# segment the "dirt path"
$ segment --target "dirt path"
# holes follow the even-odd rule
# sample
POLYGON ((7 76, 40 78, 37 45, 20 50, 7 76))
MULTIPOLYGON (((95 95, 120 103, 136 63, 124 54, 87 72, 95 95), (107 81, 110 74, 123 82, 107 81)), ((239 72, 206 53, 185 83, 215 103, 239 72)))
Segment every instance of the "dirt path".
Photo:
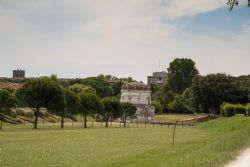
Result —
POLYGON ((236 160, 233 161, 224 167, 250 167, 250 148, 244 151, 238 156, 236 160))

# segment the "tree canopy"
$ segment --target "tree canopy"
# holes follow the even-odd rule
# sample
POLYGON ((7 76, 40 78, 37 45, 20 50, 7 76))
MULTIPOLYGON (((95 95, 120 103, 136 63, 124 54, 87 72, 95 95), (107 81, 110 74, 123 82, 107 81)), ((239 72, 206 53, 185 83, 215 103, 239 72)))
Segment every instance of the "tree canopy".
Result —
POLYGON ((27 81, 23 86, 18 92, 19 96, 24 103, 26 105, 32 108, 35 108, 36 110, 34 114, 35 115, 35 119, 34 128, 37 129, 37 123, 39 114, 39 110, 42 106, 43 107, 47 108, 53 99, 61 97, 63 90, 61 86, 55 81, 51 79, 46 77, 41 77, 43 78, 38 78, 31 80, 27 81))
POLYGON ((219 74, 212 74, 202 77, 203 76, 198 76, 195 78, 191 87, 193 100, 194 100, 195 108, 200 108, 201 111, 208 112, 214 112, 218 114, 220 110, 220 106, 223 102, 236 103, 241 103, 243 104, 249 102, 248 89, 242 86, 237 83, 235 78, 225 74, 217 73, 219 74))
POLYGON ((125 102, 127 103, 122 103, 122 106, 124 118, 124 127, 126 127, 126 123, 127 117, 128 117, 132 118, 135 114, 137 109, 135 105, 131 103, 125 102))
POLYGON ((170 89, 176 93, 182 93, 186 88, 190 87, 192 83, 192 79, 199 73, 195 66, 195 64, 193 60, 185 58, 177 58, 172 62, 170 64, 168 69, 168 81, 167 79, 168 86, 170 89))
POLYGON ((4 110, 6 110, 12 107, 15 107, 17 103, 17 100, 13 92, 3 89, 0 89, 0 121, 1 121, 0 125, 0 129, 2 129, 2 125, 3 115, 4 110))
POLYGON ((103 110, 103 106, 100 99, 96 94, 92 93, 82 93, 79 95, 80 99, 79 111, 83 116, 84 114, 84 128, 87 128, 87 115, 93 115, 97 113, 99 113, 103 110))
POLYGON ((120 102, 117 98, 113 97, 107 97, 103 98, 102 102, 104 106, 104 113, 106 117, 106 127, 108 127, 108 122, 110 117, 112 116, 114 117, 118 117, 122 115, 122 107, 120 102))

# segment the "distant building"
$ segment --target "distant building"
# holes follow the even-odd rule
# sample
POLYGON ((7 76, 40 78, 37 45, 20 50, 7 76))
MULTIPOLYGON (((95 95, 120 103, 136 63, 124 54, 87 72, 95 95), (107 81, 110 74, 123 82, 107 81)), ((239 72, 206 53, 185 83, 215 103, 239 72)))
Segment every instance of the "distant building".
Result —
POLYGON ((16 79, 20 79, 25 78, 25 71, 20 69, 16 69, 18 70, 13 70, 13 78, 16 79))
POLYGON ((154 106, 151 105, 151 92, 148 85, 146 85, 141 82, 133 82, 125 84, 124 84, 121 91, 121 102, 128 102, 134 104, 137 108, 136 114, 137 120, 134 121, 143 122, 148 122, 153 121, 154 113, 155 115, 155 110, 154 106))
POLYGON ((167 82, 167 72, 165 71, 161 71, 163 72, 155 72, 154 71, 153 76, 148 76, 148 85, 153 84, 161 85, 165 85, 167 82))

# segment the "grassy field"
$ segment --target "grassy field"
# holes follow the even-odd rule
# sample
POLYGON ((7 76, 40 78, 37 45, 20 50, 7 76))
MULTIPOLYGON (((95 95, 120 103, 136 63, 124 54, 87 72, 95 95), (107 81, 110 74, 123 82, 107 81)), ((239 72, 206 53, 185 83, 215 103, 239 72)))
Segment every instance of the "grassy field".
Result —
POLYGON ((189 119, 195 118, 201 115, 196 115, 180 114, 179 115, 173 114, 165 114, 163 115, 155 115, 155 121, 166 122, 172 122, 181 121, 189 119))
POLYGON ((82 167, 86 166, 109 167, 121 167, 126 166, 133 167, 137 166, 142 167, 216 167, 222 166, 234 158, 241 149, 249 145, 250 141, 250 118, 242 117, 235 117, 231 118, 225 118, 213 120, 194 127, 184 128, 178 127, 176 131, 176 143, 174 147, 171 146, 172 136, 172 127, 156 128, 142 128, 91 128, 85 129, 78 127, 74 127, 66 126, 66 129, 61 130, 56 127, 48 127, 35 130, 31 129, 31 126, 21 126, 5 125, 3 130, 0 133, 0 167, 7 167, 82 167))

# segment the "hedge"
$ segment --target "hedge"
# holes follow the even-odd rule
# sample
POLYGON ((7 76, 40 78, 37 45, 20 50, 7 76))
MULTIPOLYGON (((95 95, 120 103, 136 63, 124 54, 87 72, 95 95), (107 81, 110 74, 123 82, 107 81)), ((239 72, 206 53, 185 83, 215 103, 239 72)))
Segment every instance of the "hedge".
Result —
POLYGON ((221 107, 221 113, 223 117, 230 117, 235 115, 235 109, 233 104, 225 103, 223 103, 221 107))
POLYGON ((246 115, 246 106, 241 104, 236 104, 235 106, 234 104, 235 113, 238 114, 242 114, 246 115))
POLYGON ((250 103, 246 105, 246 115, 249 116, 250 116, 250 103))

